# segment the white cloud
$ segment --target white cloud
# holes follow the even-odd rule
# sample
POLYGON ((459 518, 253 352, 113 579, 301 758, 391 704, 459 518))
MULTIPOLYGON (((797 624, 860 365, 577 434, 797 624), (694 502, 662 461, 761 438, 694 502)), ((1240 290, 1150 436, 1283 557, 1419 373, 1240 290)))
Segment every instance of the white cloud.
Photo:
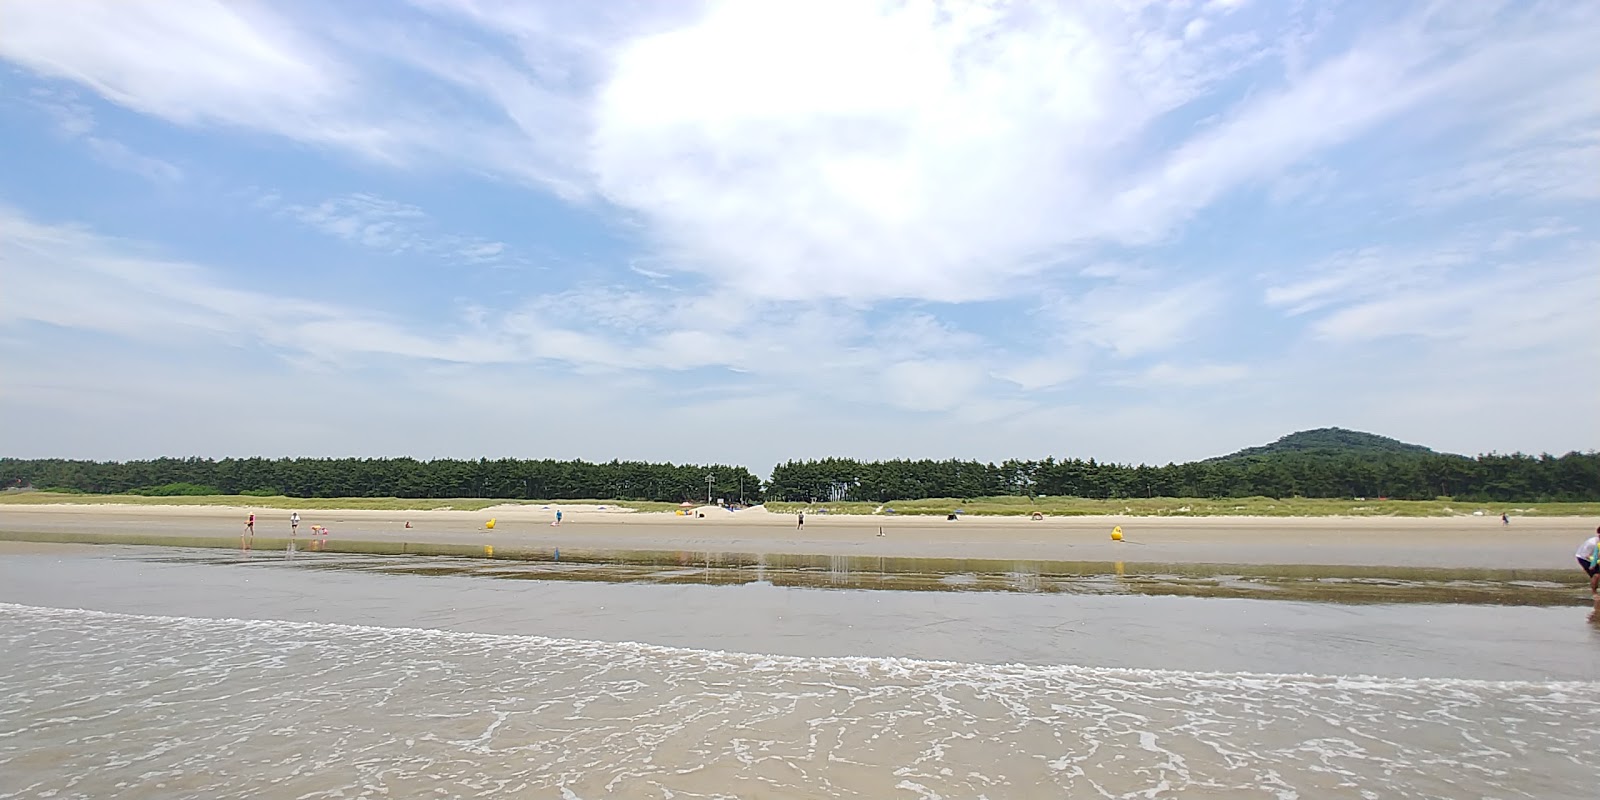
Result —
MULTIPOLYGON (((542 185, 574 201, 597 191, 644 222, 674 271, 695 271, 749 295, 779 298, 928 299, 958 302, 1023 294, 1027 277, 1053 271, 1087 244, 1150 242, 1238 187, 1266 181, 1314 155, 1337 149, 1404 113, 1427 110, 1438 133, 1556 124, 1573 116, 1529 113, 1513 121, 1495 113, 1539 91, 1545 106, 1585 106, 1586 85, 1569 77, 1600 17, 1579 4, 1528 11, 1424 8, 1332 50, 1296 13, 1283 24, 1264 12, 1247 21, 1239 3, 1107 6, 862 4, 845 0, 631 7, 507 6, 464 0, 416 0, 423 17, 366 17, 344 5, 292 17, 282 8, 243 3, 85 2, 69 17, 24 4, 9 13, 0 54, 37 72, 82 83, 116 103, 181 124, 247 128, 420 169, 444 165, 542 185), (1258 87, 1236 103, 1212 90, 1271 55, 1284 57, 1283 74, 1251 75, 1258 87), (1201 105, 1218 109, 1200 124, 1183 123, 1201 105)), ((1478 193, 1586 163, 1588 149, 1543 156, 1518 152, 1459 179, 1478 193)), ((1563 183, 1534 190, 1587 198, 1570 168, 1563 183)), ((1446 183, 1434 192, 1469 191, 1446 183)))
MULTIPOLYGON (((1453 57, 1456 43, 1489 37, 1497 21, 1420 13, 1290 74, 1281 86, 1253 93, 1201 128, 1167 132, 1167 117, 1247 62, 1192 19, 1152 23, 1143 10, 1128 17, 1051 8, 965 7, 942 16, 920 6, 808 4, 718 5, 697 23, 627 43, 598 101, 593 159, 600 186, 611 200, 642 213, 683 266, 770 296, 911 297, 955 301, 1010 295, 1076 244, 1099 241, 1141 243, 1160 237, 1225 194, 1354 140, 1402 113, 1449 103, 1505 99, 1535 78, 1480 87, 1479 77, 1571 39, 1570 32, 1518 27, 1466 57, 1453 57), (1147 145, 1158 133, 1174 145, 1152 153, 1147 145), (830 57, 819 64, 811 55, 824 40, 830 57)), ((1558 51, 1541 56, 1543 65, 1564 59, 1558 51)))
POLYGON ((593 157, 599 185, 610 199, 644 214, 669 250, 681 254, 684 267, 768 296, 912 297, 956 301, 1015 294, 1011 278, 1040 269, 1039 255, 1108 232, 1100 208, 1113 166, 1151 120, 1189 98, 1200 84, 1227 70, 1213 54, 1153 48, 1160 31, 1128 30, 1128 20, 1082 16, 1041 7, 1007 11, 967 5, 941 14, 921 6, 885 7, 854 3, 720 5, 695 24, 628 43, 598 99, 593 157), (813 55, 824 40, 830 57, 819 62, 813 55))

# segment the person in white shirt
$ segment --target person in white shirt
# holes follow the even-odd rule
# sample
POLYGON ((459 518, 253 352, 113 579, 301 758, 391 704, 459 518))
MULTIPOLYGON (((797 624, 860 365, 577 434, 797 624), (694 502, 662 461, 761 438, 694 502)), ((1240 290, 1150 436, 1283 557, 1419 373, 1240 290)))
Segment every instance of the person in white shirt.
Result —
POLYGON ((1584 542, 1576 552, 1577 560, 1590 579, 1591 593, 1600 596, 1600 527, 1596 528, 1596 536, 1592 536, 1584 542))
POLYGON ((300 517, 297 511, 296 512, 292 512, 290 520, 291 524, 291 535, 293 539, 297 534, 298 525, 300 524, 300 517))

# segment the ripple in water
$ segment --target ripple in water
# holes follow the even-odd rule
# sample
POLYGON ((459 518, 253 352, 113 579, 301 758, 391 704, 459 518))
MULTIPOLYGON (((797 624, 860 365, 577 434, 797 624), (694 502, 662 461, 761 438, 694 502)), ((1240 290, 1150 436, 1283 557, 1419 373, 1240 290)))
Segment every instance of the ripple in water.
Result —
POLYGON ((1176 797, 1592 797, 1595 742, 1600 742, 1600 684, 1418 680, 965 664, 888 659, 793 658, 543 638, 320 624, 134 616, 0 604, 0 797, 490 797, 1020 797, 1027 796, 1176 797))

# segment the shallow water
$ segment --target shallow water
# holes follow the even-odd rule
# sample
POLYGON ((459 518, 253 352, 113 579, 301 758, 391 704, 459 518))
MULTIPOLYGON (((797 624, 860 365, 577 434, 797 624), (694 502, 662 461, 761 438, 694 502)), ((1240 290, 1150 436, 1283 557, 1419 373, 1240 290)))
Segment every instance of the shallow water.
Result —
POLYGON ((89 553, 0 557, 0 797, 355 797, 359 796, 704 797, 1022 797, 1075 794, 1120 797, 1592 797, 1592 744, 1600 739, 1600 635, 1579 608, 1417 604, 1343 604, 1081 593, 873 591, 718 585, 484 579, 481 575, 390 574, 426 561, 327 570, 339 556, 260 554, 241 564, 139 549, 106 548, 89 553))

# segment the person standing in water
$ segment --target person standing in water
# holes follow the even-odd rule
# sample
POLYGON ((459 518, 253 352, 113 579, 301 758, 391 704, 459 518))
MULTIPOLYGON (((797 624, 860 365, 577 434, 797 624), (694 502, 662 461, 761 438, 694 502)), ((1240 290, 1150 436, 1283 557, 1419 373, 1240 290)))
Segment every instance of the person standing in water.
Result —
POLYGON ((253 542, 255 515, 250 513, 245 524, 245 531, 241 538, 242 549, 248 550, 252 548, 253 542))
POLYGON ((1588 575, 1591 593, 1600 599, 1600 527, 1596 527, 1596 536, 1589 537, 1579 548, 1576 553, 1576 557, 1580 565, 1588 575))

